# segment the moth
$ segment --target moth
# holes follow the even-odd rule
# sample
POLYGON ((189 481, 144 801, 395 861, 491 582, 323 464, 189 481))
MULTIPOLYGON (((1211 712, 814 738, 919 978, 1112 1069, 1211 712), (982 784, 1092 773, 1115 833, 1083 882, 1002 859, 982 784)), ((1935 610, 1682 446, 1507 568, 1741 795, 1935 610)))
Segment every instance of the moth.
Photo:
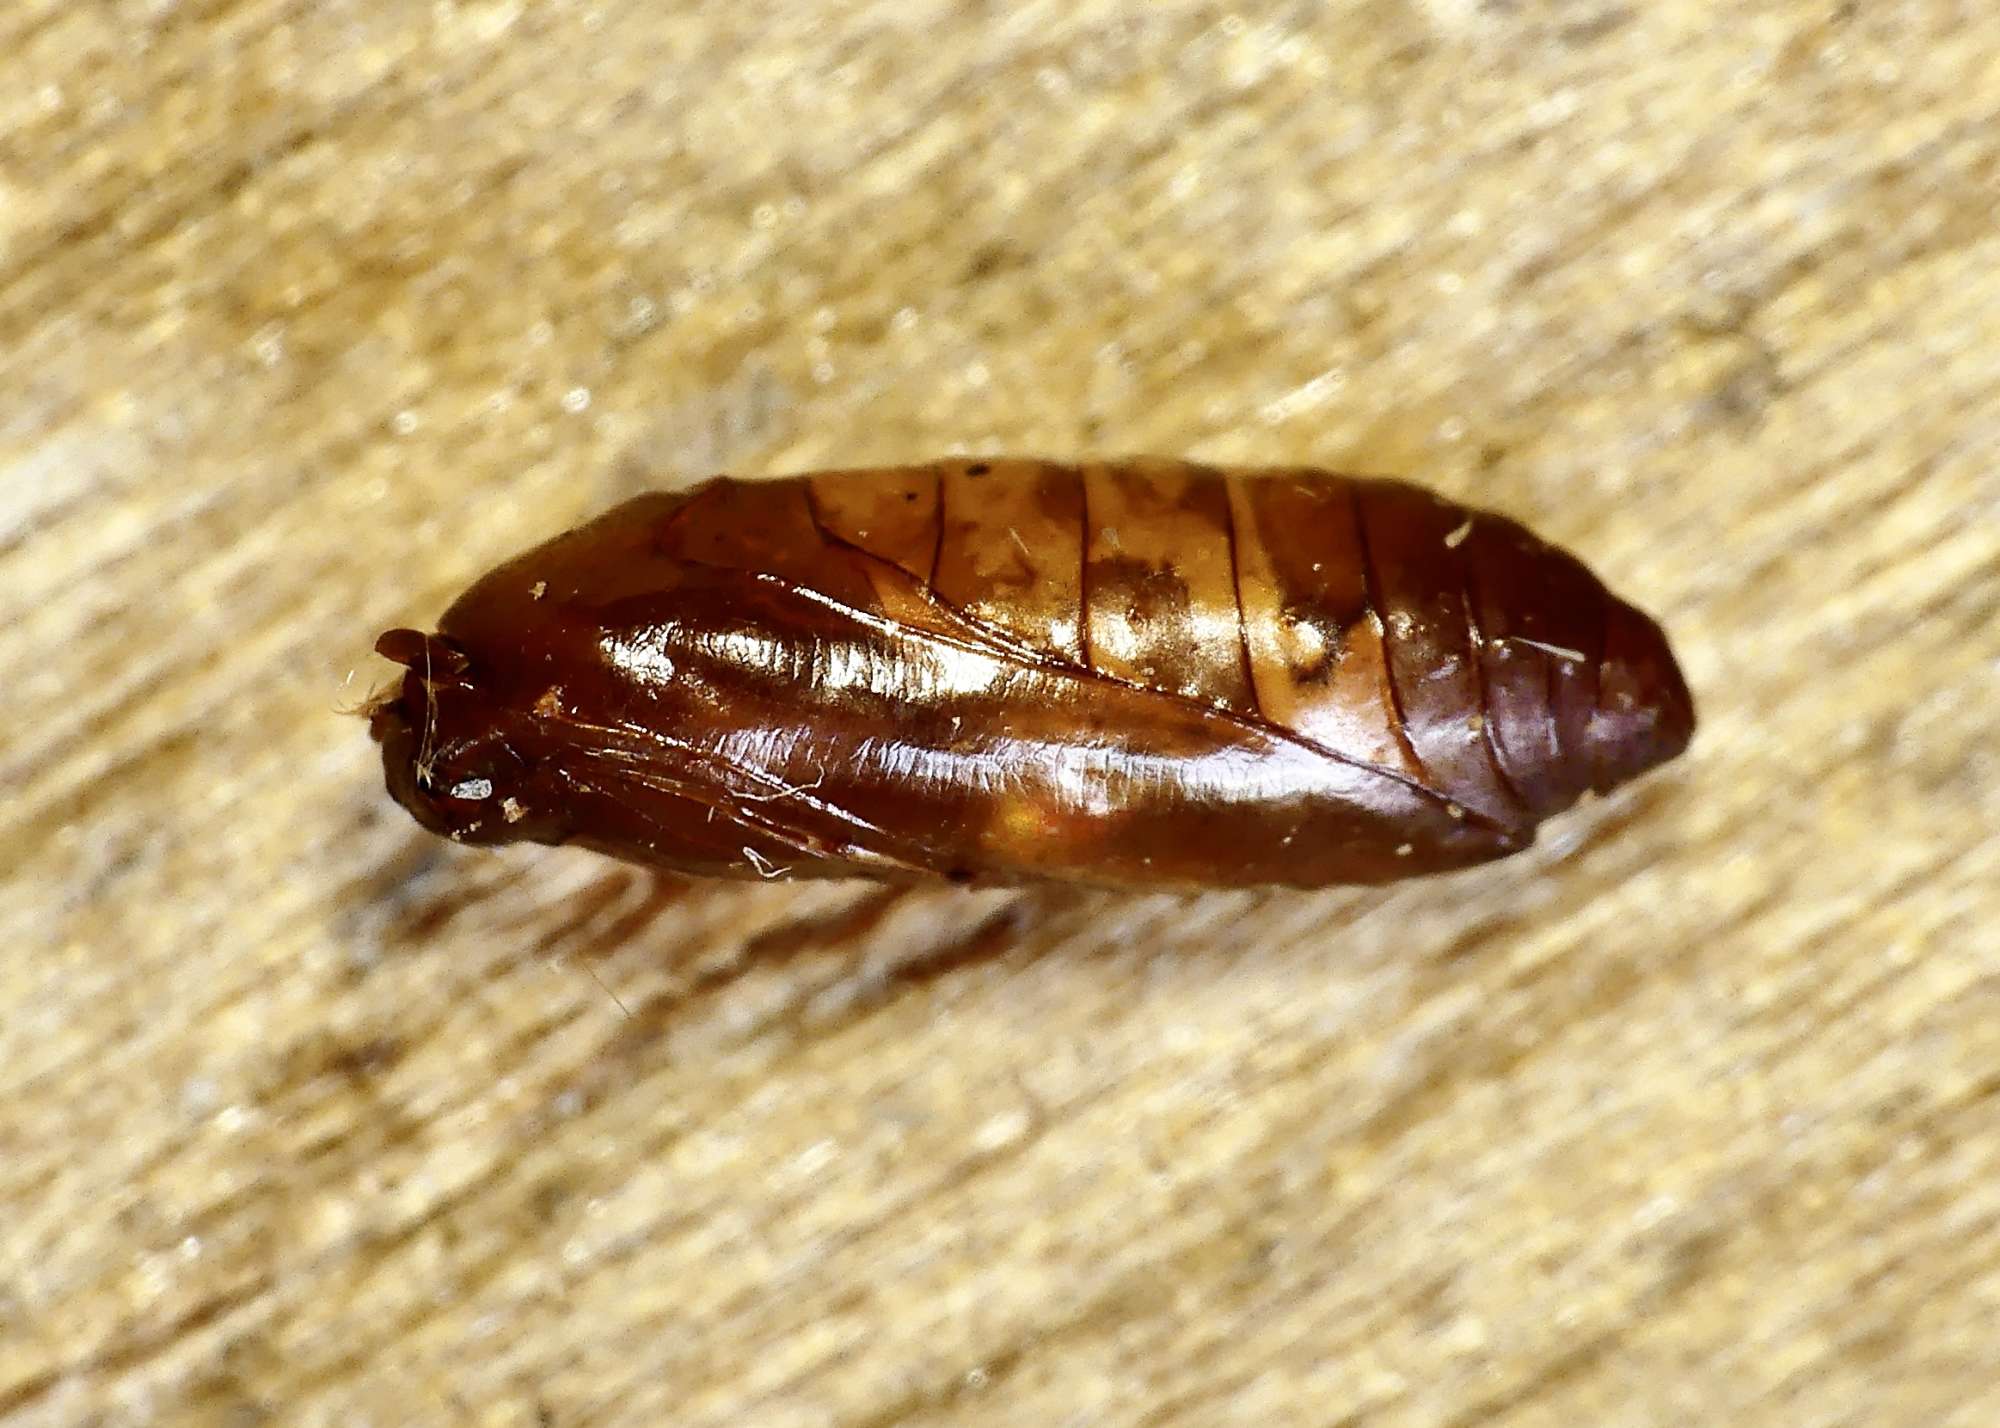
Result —
POLYGON ((643 495, 496 568, 450 605, 433 633, 391 629, 376 648, 407 671, 372 709, 390 793, 426 828, 465 844, 566 843, 677 872, 738 878, 845 877, 997 884, 1058 880, 1127 887, 1372 884, 1475 865, 1528 847, 1540 821, 1677 756, 1696 725, 1691 697, 1661 629, 1577 562, 1508 518, 1463 507, 1409 483, 1304 470, 1219 469, 1164 459, 1077 465, 995 458, 749 480, 720 476, 682 492, 643 495))

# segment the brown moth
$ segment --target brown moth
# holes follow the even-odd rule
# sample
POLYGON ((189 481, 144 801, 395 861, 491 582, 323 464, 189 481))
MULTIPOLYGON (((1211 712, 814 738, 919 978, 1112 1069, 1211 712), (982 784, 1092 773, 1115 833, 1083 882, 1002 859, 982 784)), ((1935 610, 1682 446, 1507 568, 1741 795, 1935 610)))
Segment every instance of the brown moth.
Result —
POLYGON ((376 647, 409 671, 372 713, 391 793, 427 828, 466 843, 573 843, 643 864, 718 877, 851 876, 1005 883, 1050 879, 1134 887, 1371 884, 1480 863, 1527 847, 1540 820, 1676 756, 1695 724, 1691 699, 1661 630, 1573 559, 1506 518, 1467 509, 1406 483, 1301 470, 1221 470, 1161 459, 1071 466, 1036 460, 975 460, 753 480, 718 477, 686 492, 642 496, 495 569, 450 606, 434 635, 394 629, 376 647))

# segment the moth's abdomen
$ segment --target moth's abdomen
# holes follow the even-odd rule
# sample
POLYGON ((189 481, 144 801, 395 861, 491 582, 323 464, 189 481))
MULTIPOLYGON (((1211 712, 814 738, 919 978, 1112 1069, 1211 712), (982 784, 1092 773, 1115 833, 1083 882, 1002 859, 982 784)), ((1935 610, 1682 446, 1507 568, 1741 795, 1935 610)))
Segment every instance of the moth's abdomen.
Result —
POLYGON ((1499 824, 1523 826, 1650 762, 1651 747, 1611 748, 1621 738, 1680 747, 1691 731, 1692 708, 1657 626, 1611 596, 1581 564, 1505 518, 1474 513, 1407 483, 1306 472, 1230 471, 1165 461, 1067 466, 1035 461, 978 461, 896 471, 828 473, 811 479, 811 503, 827 530, 922 580, 940 602, 1056 660, 1253 719, 1414 780, 1499 824), (1653 672, 1602 692, 1597 685, 1614 616, 1625 662, 1653 672), (1649 735, 1635 698, 1644 692, 1661 705, 1659 727, 1649 735))
MULTIPOLYGON (((1660 631, 1572 560, 1505 519, 1466 511, 1407 484, 1300 471, 1223 471, 1164 460, 1083 466, 992 459, 759 481, 717 480, 683 497, 643 498, 494 572, 448 611, 441 628, 464 689, 382 717, 429 721, 435 762, 442 718, 507 729, 510 762, 541 771, 534 818, 517 795, 514 822, 627 856, 700 871, 1241 884, 1369 881, 1472 863, 1522 847, 1538 819, 1677 753, 1692 732, 1692 708, 1660 631)), ((418 781, 391 768, 391 785, 410 802, 418 781)))

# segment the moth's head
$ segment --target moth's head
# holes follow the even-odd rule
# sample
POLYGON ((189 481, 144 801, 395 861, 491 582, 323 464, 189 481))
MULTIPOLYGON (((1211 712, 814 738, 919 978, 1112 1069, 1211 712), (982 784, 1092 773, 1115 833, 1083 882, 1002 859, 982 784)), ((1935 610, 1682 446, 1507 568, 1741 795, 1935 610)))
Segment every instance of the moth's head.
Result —
POLYGON ((479 844, 562 841, 566 826, 559 780, 534 757, 533 724, 497 690, 482 684, 480 670, 464 648, 446 637, 397 628, 380 636, 376 651, 407 669, 399 683, 383 691, 371 707, 370 733, 382 747, 387 790, 423 827, 456 841, 479 844))

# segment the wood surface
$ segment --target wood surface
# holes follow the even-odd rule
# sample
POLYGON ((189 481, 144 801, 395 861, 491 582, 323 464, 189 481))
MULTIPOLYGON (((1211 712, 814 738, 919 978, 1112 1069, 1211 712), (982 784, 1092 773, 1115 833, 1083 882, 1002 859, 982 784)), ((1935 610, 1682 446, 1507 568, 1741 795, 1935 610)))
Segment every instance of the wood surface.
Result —
POLYGON ((1282 4, 612 3, 13 0, 0 9, 0 859, 0 1421, 15 1425, 1425 1425, 1994 1425, 2000 1417, 2000 11, 1974 0, 1282 4), (424 621, 491 562, 649 485, 963 452, 1183 455, 1399 473, 1508 512, 1575 550, 1672 630, 1704 716, 1694 750, 1671 770, 1565 818, 1514 863, 1378 892, 1181 898, 668 884, 580 853, 445 847, 389 804, 356 704, 388 670, 368 652, 379 629, 424 621))

